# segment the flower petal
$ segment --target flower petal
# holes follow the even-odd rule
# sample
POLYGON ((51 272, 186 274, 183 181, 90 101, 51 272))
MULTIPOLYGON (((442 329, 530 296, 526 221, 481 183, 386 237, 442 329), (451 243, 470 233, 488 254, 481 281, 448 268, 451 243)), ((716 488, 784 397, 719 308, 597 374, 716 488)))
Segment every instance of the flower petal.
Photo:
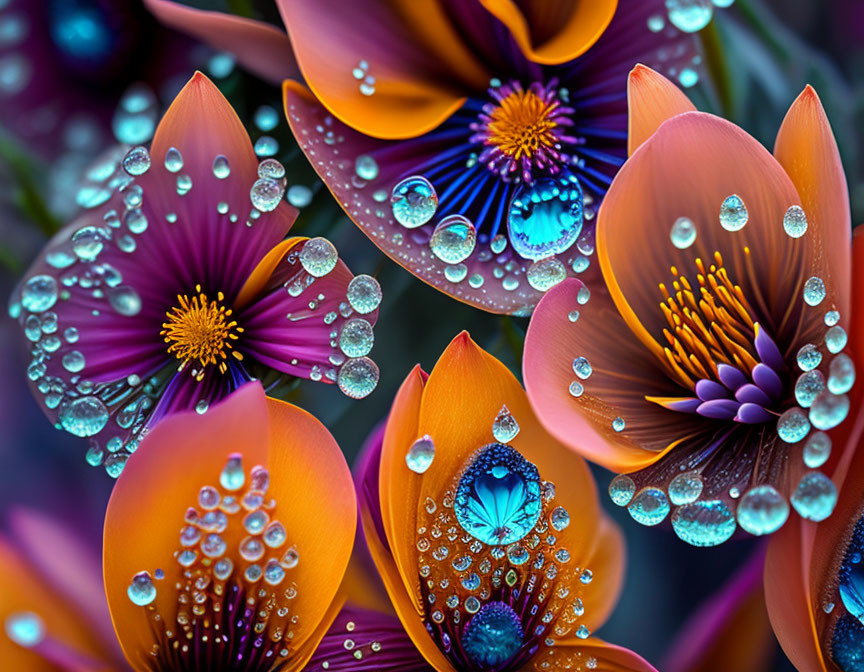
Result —
POLYGON ((145 5, 162 24, 187 34, 217 49, 231 52, 245 68, 272 84, 277 85, 287 78, 295 78, 299 76, 290 41, 284 31, 264 22, 224 13, 199 9, 182 5, 174 0, 144 0, 145 5))
POLYGON ((462 105, 466 90, 485 86, 491 75, 462 41, 459 26, 451 22, 441 2, 427 2, 421 7, 411 2, 379 3, 366 0, 346 4, 333 0, 278 0, 280 11, 295 51, 298 64, 309 87, 332 114, 358 131, 375 137, 395 139, 417 136, 436 127, 462 105), (371 87, 375 94, 364 95, 362 87, 371 87))
POLYGON ((548 669, 578 669, 584 665, 590 669, 595 669, 599 672, 657 672, 654 667, 637 654, 625 648, 617 646, 596 638, 589 638, 583 641, 575 640, 569 644, 560 643, 544 651, 549 652, 541 658, 536 658, 527 666, 523 668, 521 672, 530 672, 536 669, 538 664, 548 664, 548 669))
POLYGON ((610 23, 618 5, 617 0, 605 0, 573 3, 567 0, 551 0, 540 4, 514 0, 481 0, 483 5, 508 27, 525 56, 532 62, 549 65, 560 64, 578 57, 593 45, 610 23))
POLYGON ((663 122, 679 114, 690 111, 696 111, 695 107, 679 87, 655 71, 638 63, 631 72, 628 78, 628 155, 632 155, 659 127, 663 122))
POLYGON ((851 251, 851 221, 847 183, 836 142, 831 127, 816 91, 808 85, 791 106, 779 130, 773 153, 797 188, 809 225, 807 236, 813 235, 819 246, 816 252, 826 285, 832 289, 832 297, 842 315, 847 315, 850 298, 847 289, 850 281, 851 251))

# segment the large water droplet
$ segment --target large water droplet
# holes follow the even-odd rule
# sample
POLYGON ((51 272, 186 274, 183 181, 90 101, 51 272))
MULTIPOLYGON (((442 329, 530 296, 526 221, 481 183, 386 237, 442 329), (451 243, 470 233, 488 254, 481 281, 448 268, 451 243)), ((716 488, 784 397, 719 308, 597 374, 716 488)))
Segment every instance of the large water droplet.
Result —
POLYGON ((818 522, 827 518, 833 511, 837 501, 837 490, 833 482, 826 476, 820 472, 813 471, 804 475, 791 498, 792 505, 801 517, 818 522))
POLYGON ((58 286, 56 281, 51 275, 36 275, 27 280, 22 289, 21 304, 27 310, 34 313, 38 313, 43 312, 49 309, 56 303, 58 296, 58 286))
POLYGON ((710 500, 691 503, 677 508, 671 519, 673 529, 678 537, 690 545, 701 547, 709 547, 716 546, 725 542, 734 534, 736 527, 735 517, 724 502, 720 500, 710 500))
POLYGON ((730 232, 739 231, 746 225, 749 218, 749 214, 743 201, 737 194, 732 194, 724 199, 721 205, 719 216, 719 221, 723 228, 730 232))
POLYGON ((334 269, 338 261, 338 253, 334 245, 327 239, 321 237, 317 237, 309 240, 304 244, 300 252, 299 259, 305 271, 314 277, 324 277, 334 269))
POLYGON ((174 147, 170 147, 166 152, 164 159, 164 166, 169 172, 176 173, 182 169, 184 164, 182 156, 179 150, 174 147))
POLYGON ((805 412, 796 406, 785 411, 778 420, 777 427, 777 433, 782 440, 788 443, 796 443, 804 438, 810 430, 810 423, 805 412))
POLYGON ((486 603, 469 621, 462 632, 461 643, 469 659, 480 669, 499 669, 514 657, 522 647, 524 634, 520 618, 508 604, 498 601, 492 601, 486 603))
POLYGON ((148 150, 142 146, 138 146, 129 150, 122 161, 122 166, 127 173, 132 176, 139 176, 147 172, 152 164, 148 150))
POLYGON ((371 324, 366 320, 362 318, 354 318, 344 323, 341 330, 339 338, 339 346, 343 353, 349 357, 361 357, 367 355, 372 349, 374 342, 374 333, 371 324))
POLYGON ((138 606, 145 606, 151 603, 155 600, 157 592, 151 576, 149 572, 144 571, 139 573, 134 576, 127 590, 127 594, 131 602, 138 606))
POLYGON ((357 312, 361 314, 367 314, 372 312, 377 309, 380 304, 382 297, 382 293, 380 285, 372 276, 366 275, 358 275, 351 280, 348 287, 346 295, 350 305, 357 312))
POLYGON ((844 353, 839 354, 831 361, 829 369, 829 377, 827 383, 828 390, 832 393, 837 395, 847 393, 852 387, 855 380, 855 368, 852 359, 844 353))
POLYGON ((622 474, 615 477, 611 482, 608 489, 611 500, 618 506, 627 506, 631 501, 635 492, 635 484, 631 477, 622 474))
POLYGON ((138 314, 142 307, 142 301, 137 291, 130 286, 121 286, 109 290, 108 297, 111 305, 115 311, 124 316, 133 316, 138 314))
POLYGON ((848 340, 848 337, 844 329, 838 325, 835 325, 828 329, 825 336, 825 340, 826 348, 833 354, 839 353, 841 351, 845 348, 848 340))
POLYGON ((437 257, 446 263, 453 264, 459 263, 471 256, 476 244, 476 230, 472 222, 463 216, 456 214, 442 219, 436 226, 430 238, 429 243, 430 248, 437 257))
POLYGON ((581 356, 574 359, 572 366, 574 371, 579 378, 583 380, 589 378, 592 372, 592 368, 587 358, 581 356))
POLYGON ((662 522, 669 513, 670 507, 666 494, 660 489, 655 487, 645 487, 637 493, 628 506, 628 511, 633 519, 642 525, 653 526, 662 522))
POLYGON ((229 176, 231 171, 229 162, 226 156, 220 154, 215 157, 212 166, 212 171, 215 177, 219 179, 225 179, 229 176))
POLYGON ((788 502, 775 488, 768 484, 764 484, 755 487, 744 494, 739 503, 737 511, 738 524, 747 532, 754 535, 761 535, 770 534, 780 529, 786 521, 790 510, 788 502))
POLYGON ((549 258, 538 260, 531 264, 527 270, 526 275, 529 285, 534 289, 538 291, 544 292, 557 285, 567 278, 567 270, 563 263, 556 257, 549 257, 549 258))
POLYGON ((79 437, 87 437, 97 435, 105 426, 109 418, 109 413, 104 403, 98 398, 94 396, 85 396, 74 400, 63 407, 60 412, 59 419, 63 428, 67 431, 79 437))
POLYGON ((816 276, 812 276, 805 282, 803 292, 804 301, 810 306, 817 306, 822 302, 826 295, 826 291, 824 283, 822 279, 816 276))
POLYGON ((806 344, 799 349, 796 357, 799 368, 803 371, 810 371, 818 367, 822 359, 822 355, 814 344, 806 344))
POLYGON ((435 453, 435 447, 432 438, 428 435, 424 435, 415 441, 406 453, 406 463, 410 470, 419 474, 425 473, 431 465, 434 459, 435 453))
POLYGON ((510 412, 506 405, 503 405, 494 420, 492 428, 493 436, 497 442, 504 444, 510 443, 517 435, 520 429, 517 422, 510 412))
POLYGON ((691 503, 697 500, 701 494, 703 489, 703 482, 698 472, 690 471, 678 475, 673 478, 668 487, 668 494, 672 503, 676 505, 681 505, 691 503))
POLYGON ((799 238, 806 233, 808 226, 807 218, 802 208, 797 205, 793 205, 788 209, 783 218, 783 226, 786 233, 793 238, 799 238))
POLYGON ((378 367, 368 356, 354 359, 350 359, 341 366, 337 379, 337 383, 341 391, 347 396, 354 399, 361 399, 369 395, 377 385, 380 373, 378 367))
POLYGON ((68 371, 72 373, 77 373, 83 370, 86 364, 84 355, 79 350, 73 350, 64 354, 62 358, 62 366, 68 371))
POLYGON ((533 528, 540 516, 542 505, 539 474, 536 467, 510 446, 499 444, 491 444, 476 452, 459 480, 454 501, 454 510, 458 522, 466 532, 482 542, 491 545, 507 545, 520 540, 533 528))
POLYGON ((423 176, 412 176, 402 180, 393 187, 390 200, 394 218, 403 226, 410 229, 419 227, 428 222, 434 215, 438 206, 438 196, 432 184, 423 176))
POLYGON ((672 226, 670 232, 670 239, 674 246, 679 249, 686 249, 693 245, 697 237, 697 233, 695 225, 689 218, 683 217, 679 217, 672 226))
POLYGON ((844 420, 848 414, 850 403, 848 396, 844 395, 835 395, 825 390, 814 400, 809 413, 809 419, 815 429, 828 430, 834 428, 844 420))
POLYGON ((250 199, 254 207, 261 212, 269 212, 275 209, 279 204, 284 194, 284 188, 281 182, 270 178, 260 178, 254 182, 250 192, 250 199))
POLYGON ((234 453, 230 455, 219 477, 220 484, 226 491, 235 491, 240 489, 245 483, 245 474, 242 463, 242 455, 234 453))
POLYGON ((815 469, 823 465, 830 456, 832 445, 831 438, 822 431, 812 433, 805 445, 803 456, 803 460, 806 466, 815 469))
POLYGON ((797 403, 804 408, 809 408, 815 399, 825 388, 825 381, 824 376, 819 370, 811 370, 801 374, 796 382, 794 393, 797 403))
POLYGON ((710 21, 713 15, 713 5, 711 0, 666 0, 665 4, 670 22, 677 28, 683 32, 690 33, 703 29, 710 21))
POLYGON ((583 225, 583 193, 577 178, 572 173, 566 172, 560 176, 537 179, 531 185, 523 184, 514 194, 509 207, 507 223, 509 240, 518 254, 524 258, 533 260, 544 259, 566 251, 577 241, 583 225))

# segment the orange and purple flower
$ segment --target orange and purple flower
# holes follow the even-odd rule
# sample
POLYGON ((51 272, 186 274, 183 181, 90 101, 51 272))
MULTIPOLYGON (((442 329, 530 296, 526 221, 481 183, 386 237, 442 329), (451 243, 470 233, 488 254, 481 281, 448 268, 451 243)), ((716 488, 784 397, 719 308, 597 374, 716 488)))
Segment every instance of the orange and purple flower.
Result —
MULTIPOLYGON (((410 8, 384 0, 358 2, 277 0, 304 83, 287 81, 284 87, 286 114, 299 144, 347 214, 390 257, 419 278, 461 301, 498 313, 530 313, 544 291, 567 276, 586 271, 594 250, 593 220, 597 206, 626 156, 627 139, 625 73, 640 60, 677 74, 684 85, 696 83, 700 60, 696 38, 664 24, 665 6, 657 0, 548 1, 540 4, 469 0, 464 2, 438 0, 410 8)), ((268 30, 245 21, 202 13, 207 30, 193 29, 196 35, 217 44, 230 44, 248 66, 271 77, 280 64, 284 77, 295 81, 294 63, 281 58, 288 46, 275 47, 268 30)), ((164 0, 148 0, 163 21, 182 30, 190 12, 164 0)))
POLYGON ((246 132, 229 104, 207 78, 197 73, 177 98, 158 127, 151 150, 132 148, 110 180, 104 204, 88 211, 51 240, 25 276, 10 305, 32 352, 28 372, 33 392, 50 419, 65 430, 92 440, 87 460, 117 476, 142 435, 161 418, 178 410, 195 408, 200 412, 250 379, 261 379, 269 390, 302 377, 337 384, 348 395, 359 399, 373 390, 379 370, 368 357, 381 289, 371 276, 353 276, 327 239, 285 238, 297 212, 283 201, 285 169, 273 158, 258 162, 246 132))
POLYGON ((851 235, 848 194, 836 143, 816 93, 809 86, 789 109, 772 154, 739 128, 715 116, 698 112, 671 82, 641 66, 630 76, 630 158, 614 180, 598 216, 597 249, 605 286, 587 288, 575 278, 547 293, 534 315, 526 341, 524 372, 528 393, 537 414, 553 435, 590 459, 620 474, 609 487, 613 500, 644 525, 657 525, 669 517, 679 538, 702 547, 722 543, 740 528, 756 535, 774 532, 787 521, 791 505, 804 518, 819 520, 831 514, 837 495, 829 476, 841 450, 832 451, 829 431, 842 423, 849 411, 856 366, 845 350, 850 315, 851 235))
POLYGON ((366 541, 403 627, 430 666, 440 672, 457 672, 574 669, 654 670, 634 653, 596 639, 591 633, 605 621, 619 594, 624 563, 623 540, 618 529, 600 508, 592 476, 585 462, 546 433, 533 414, 523 389, 504 365, 478 347, 464 332, 447 347, 430 375, 415 367, 394 399, 383 439, 365 458, 357 487, 366 541))

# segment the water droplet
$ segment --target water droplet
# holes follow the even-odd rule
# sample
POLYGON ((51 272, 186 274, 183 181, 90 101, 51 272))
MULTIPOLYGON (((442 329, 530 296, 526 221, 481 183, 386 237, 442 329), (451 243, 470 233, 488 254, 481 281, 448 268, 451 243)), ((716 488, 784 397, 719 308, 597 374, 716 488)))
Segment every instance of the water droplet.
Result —
POLYGON ((753 535, 761 535, 770 534, 780 529, 787 520, 790 510, 789 505, 785 498, 771 485, 764 484, 755 487, 744 494, 740 501, 737 511, 738 524, 747 532, 753 535))
POLYGON ((591 376, 592 372, 592 368, 587 358, 581 356, 574 359, 572 366, 575 373, 580 379, 585 380, 591 376))
POLYGON ((812 433, 804 447, 803 458, 805 465, 810 468, 815 469, 821 466, 827 461, 830 456, 832 446, 832 442, 829 436, 823 432, 819 431, 812 433))
POLYGON ((625 420, 619 416, 612 420, 612 427, 615 432, 622 432, 625 428, 625 420))
POLYGON ((796 357, 799 368, 804 371, 810 371, 818 367, 822 359, 822 355, 814 344, 806 344, 799 349, 796 357))
POLYGON ((809 413, 809 419, 815 429, 824 430, 828 430, 840 424, 846 417, 848 413, 850 404, 848 396, 844 395, 835 395, 825 390, 814 400, 809 413))
POLYGON ((313 197, 313 193, 311 189, 303 185, 293 185, 288 189, 286 197, 289 203, 294 207, 301 208, 308 206, 311 202, 313 197))
POLYGON ((336 267, 338 260, 338 252, 332 243, 328 240, 321 237, 317 237, 309 240, 304 244, 300 252, 299 259, 305 271, 314 277, 324 277, 336 267))
POLYGON ((82 353, 76 350, 72 350, 64 354, 62 358, 62 366, 68 371, 72 373, 77 373, 83 370, 85 366, 85 359, 82 353))
POLYGON ((444 218, 436 226, 430 238, 429 243, 430 248, 436 257, 449 264, 457 264, 470 257, 475 248, 476 242, 476 230, 472 222, 463 216, 456 214, 444 218))
POLYGON ((170 147, 165 154, 164 163, 165 168, 170 172, 175 173, 179 172, 183 167, 184 164, 182 156, 178 149, 174 147, 170 147))
POLYGON ((428 435, 424 435, 415 441, 406 453, 406 463, 410 470, 419 474, 425 473, 431 465, 434 459, 435 453, 435 447, 432 438, 428 435))
POLYGON ((212 166, 212 171, 215 177, 219 179, 225 179, 229 176, 231 171, 229 162, 226 156, 220 154, 215 157, 212 166))
POLYGON ((457 521, 466 532, 483 543, 494 546, 511 544, 523 538, 536 524, 542 509, 539 474, 535 466, 514 449, 502 444, 491 444, 477 451, 459 480, 453 505, 457 521))
POLYGON ((287 539, 287 533, 283 525, 277 521, 272 521, 266 528, 262 536, 264 543, 271 548, 277 548, 283 545, 287 539))
POLYGON ((270 157, 275 155, 279 150, 279 143, 271 136, 264 135, 257 139, 254 145, 254 151, 257 157, 270 157))
POLYGON ((785 411, 778 420, 777 425, 777 433, 782 440, 790 444, 799 442, 805 437, 810 430, 810 423, 805 412, 800 408, 794 407, 785 411))
POLYGON ((550 515, 550 522, 553 528, 557 531, 562 531, 568 527, 570 523, 570 516, 568 511, 562 507, 556 507, 550 515))
POLYGON ((695 224, 688 217, 679 217, 672 226, 670 232, 670 239, 674 246, 679 249, 686 249, 693 245, 696 239, 697 235, 695 224))
POLYGON ((87 437, 97 435, 105 426, 109 418, 109 413, 104 403, 98 398, 94 396, 86 396, 76 399, 62 408, 59 415, 59 419, 63 428, 74 436, 87 437))
POLYGON ((627 506, 631 501, 635 492, 635 484, 631 477, 622 474, 615 477, 611 482, 608 489, 611 500, 618 506, 627 506))
POLYGON ((423 176, 412 176, 402 180, 393 187, 390 200, 394 218, 403 226, 410 229, 419 227, 428 222, 434 215, 438 206, 438 197, 433 185, 423 176))
POLYGON ((829 377, 827 383, 827 387, 830 392, 836 395, 843 394, 849 391, 853 386, 855 379, 855 369, 853 361, 848 355, 841 353, 836 356, 831 362, 829 369, 829 377))
POLYGON ((796 382, 794 393, 797 403, 804 408, 809 408, 815 399, 825 388, 825 380, 823 374, 817 370, 811 370, 801 374, 796 382))
POLYGON ((792 505, 802 518, 819 522, 827 518, 833 511, 837 501, 837 490, 833 482, 826 476, 820 472, 813 471, 808 473, 803 476, 791 498, 792 505))
POLYGON ((275 209, 280 203, 284 193, 284 189, 282 183, 276 180, 265 178, 258 178, 254 183, 250 191, 250 199, 254 207, 261 212, 269 212, 275 209))
POLYGON ((350 359, 340 368, 337 381, 340 390, 347 396, 354 399, 361 399, 369 395, 377 385, 379 377, 379 368, 368 356, 355 359, 350 359))
POLYGON ((269 158, 260 162, 258 168, 258 174, 259 178, 264 178, 276 180, 280 180, 285 177, 286 173, 285 169, 282 163, 275 159, 269 158))
POLYGON ((802 208, 797 205, 793 205, 788 209, 783 218, 783 226, 786 233, 793 238, 800 238, 806 233, 808 226, 806 216, 802 208))
POLYGON ((735 517, 724 502, 720 500, 709 500, 696 502, 684 505, 676 509, 671 518, 672 527, 678 537, 687 543, 699 547, 711 547, 719 545, 726 541, 734 534, 736 527, 735 517))
POLYGON ((85 261, 95 261, 104 246, 105 237, 99 228, 92 226, 85 226, 75 232, 72 237, 72 248, 78 258, 85 261))
POLYGON ((665 519, 669 512, 670 508, 669 502, 665 494, 661 489, 649 486, 639 491, 630 503, 628 507, 628 511, 633 519, 642 525, 651 526, 659 524, 665 519))
POLYGON ((825 313, 824 322, 828 327, 836 325, 840 318, 839 312, 835 310, 831 310, 825 313))
POLYGON ((27 280, 22 289, 21 304, 27 310, 34 313, 40 313, 49 309, 56 303, 58 296, 58 286, 56 281, 51 275, 36 275, 27 280))
POLYGON ((713 6, 711 0, 664 0, 670 22, 682 32, 689 33, 697 32, 707 26, 713 15, 713 6))
POLYGON ((148 150, 142 146, 137 146, 129 150, 122 161, 122 166, 127 173, 132 176, 139 176, 147 172, 152 164, 148 150))
POLYGON ((138 293, 131 286, 120 286, 109 290, 108 295, 109 301, 113 309, 118 313, 125 316, 132 316, 136 315, 141 311, 142 305, 142 301, 138 293))
POLYGON ((369 181, 376 179, 379 173, 379 168, 374 158, 368 155, 360 155, 355 160, 355 172, 358 177, 364 180, 369 181))
POLYGON ((749 218, 749 214, 743 201, 738 195, 734 194, 725 198, 721 205, 719 217, 721 226, 728 231, 732 232, 741 230, 746 225, 749 218))
POLYGON ((242 455, 235 453, 229 456, 225 466, 220 474, 219 481, 221 486, 228 491, 235 491, 240 489, 245 483, 245 475, 242 464, 242 455))
POLYGON ((682 87, 689 88, 696 85, 699 80, 699 73, 695 69, 688 67, 683 67, 678 76, 678 80, 682 87))
POLYGON ((144 571, 139 573, 134 576, 127 590, 127 594, 131 602, 138 606, 145 606, 151 603, 155 600, 157 592, 151 576, 149 572, 144 571))
POLYGON ((9 615, 5 621, 5 631, 10 640, 22 647, 32 647, 41 643, 44 639, 46 630, 45 625, 41 618, 36 614, 32 612, 16 612, 9 615))
POLYGON ((673 478, 668 487, 668 493, 672 504, 677 505, 689 504, 697 500, 701 494, 703 489, 703 482, 698 472, 690 471, 678 475, 673 478))
POLYGON ((519 432, 519 426, 515 419, 510 412, 506 405, 503 405, 494 420, 492 428, 493 436, 497 442, 504 444, 510 443, 516 437, 519 432))
POLYGON ((382 297, 382 292, 379 283, 372 276, 366 275, 358 275, 353 278, 348 286, 346 295, 350 305, 357 312, 361 314, 367 314, 372 312, 379 307, 382 297))
POLYGON ((144 83, 135 83, 126 91, 121 99, 112 119, 112 129, 115 136, 120 143, 132 145, 136 145, 148 142, 153 136, 155 130, 158 113, 158 105, 154 92, 144 83))
POLYGON ((460 264, 446 266, 444 272, 445 278, 452 283, 457 283, 463 281, 467 275, 467 268, 465 265, 460 263, 460 264))
POLYGON ((822 279, 816 276, 812 276, 804 283, 803 297, 805 302, 810 306, 817 306, 822 302, 826 295, 826 291, 824 283, 822 279))
POLYGON ((468 658, 480 669, 500 669, 518 653, 523 644, 524 634, 520 618, 508 604, 498 601, 492 601, 485 604, 471 619, 465 626, 460 639, 468 658))
POLYGON ((564 252, 576 242, 583 227, 583 192, 578 180, 572 173, 566 171, 559 176, 536 179, 531 185, 524 184, 516 190, 510 203, 507 221, 508 236, 512 246, 521 257, 533 260, 544 259, 564 252))
POLYGON ((367 355, 372 349, 374 342, 374 333, 371 324, 366 320, 362 318, 355 318, 346 321, 342 327, 339 338, 339 346, 343 353, 349 357, 361 357, 367 355))
POLYGON ((256 127, 263 132, 268 132, 274 129, 278 124, 279 120, 279 116, 276 110, 271 106, 267 105, 263 105, 258 107, 254 115, 253 120, 256 127))
POLYGON ((847 334, 843 328, 839 326, 833 326, 827 330, 825 337, 825 343, 828 350, 833 354, 839 353, 841 351, 845 348, 848 340, 847 334))
POLYGON ((544 292, 566 279, 567 275, 566 268, 562 262, 554 256, 549 258, 538 260, 531 264, 527 270, 526 275, 529 285, 533 288, 538 291, 544 292))
POLYGON ((569 384, 568 390, 571 395, 576 398, 581 397, 584 392, 584 386, 579 382, 574 380, 569 384))

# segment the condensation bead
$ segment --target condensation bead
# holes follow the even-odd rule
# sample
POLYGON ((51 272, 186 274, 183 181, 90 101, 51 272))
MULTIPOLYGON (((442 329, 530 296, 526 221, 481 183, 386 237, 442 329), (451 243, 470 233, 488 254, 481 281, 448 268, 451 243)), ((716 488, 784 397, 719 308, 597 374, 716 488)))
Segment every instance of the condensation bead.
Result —
POLYGON ((372 349, 374 342, 374 333, 371 324, 366 320, 362 318, 354 318, 345 322, 342 327, 339 338, 339 346, 343 353, 349 357, 361 357, 367 355, 372 349))
POLYGON ((837 490, 833 482, 826 476, 820 472, 813 471, 804 475, 791 497, 792 505, 801 517, 818 522, 825 519, 832 513, 837 501, 837 490))
POLYGON ((221 499, 219 492, 211 486, 204 486, 199 490, 198 502, 201 507, 207 511, 217 509, 221 499))
POLYGON ((614 504, 621 506, 625 506, 629 504, 635 493, 635 484, 631 477, 622 474, 615 477, 611 482, 608 489, 610 497, 614 504))
POLYGON ((58 286, 56 281, 51 275, 37 275, 27 280, 22 289, 21 304, 25 310, 35 313, 41 313, 53 307, 58 298, 58 286))
POLYGON ((220 474, 219 481, 223 489, 230 491, 235 491, 240 489, 245 483, 245 475, 242 465, 242 456, 239 454, 231 454, 228 458, 226 465, 220 474))
POLYGON ((59 419, 62 427, 68 432, 80 437, 89 437, 98 434, 107 424, 109 417, 109 411, 103 402, 95 396, 87 396, 78 398, 67 404, 60 410, 59 419))
POLYGON ((825 381, 824 376, 819 370, 812 370, 801 374, 796 382, 794 392, 797 403, 804 408, 809 408, 815 399, 825 388, 825 381))
POLYGON ((354 359, 350 359, 340 368, 337 379, 337 383, 341 391, 349 397, 355 399, 360 399, 369 395, 377 385, 379 377, 379 368, 368 356, 354 359))
POLYGON ((360 155, 355 160, 355 172, 358 177, 364 180, 369 181, 376 179, 379 173, 379 168, 377 163, 374 158, 368 155, 360 155))
POLYGON ((711 0, 666 0, 665 4, 670 23, 683 32, 694 33, 704 28, 710 21, 713 15, 713 6, 711 0))
POLYGON ((275 209, 280 203, 284 193, 284 188, 281 182, 277 180, 266 178, 260 178, 253 183, 253 185, 250 190, 250 199, 254 207, 261 212, 269 212, 275 209))
POLYGON ((588 359, 583 356, 581 356, 574 359, 572 367, 574 372, 580 379, 585 380, 591 376, 592 368, 588 359))
POLYGON ((394 217, 405 228, 416 228, 428 222, 434 215, 438 206, 438 197, 433 185, 423 176, 411 176, 401 181, 394 186, 391 193, 390 201, 394 217))
POLYGON ((832 354, 836 354, 843 350, 846 346, 848 339, 847 335, 844 329, 838 325, 836 325, 828 329, 825 336, 825 341, 826 347, 832 354))
POLYGON ((406 463, 409 469, 418 474, 425 473, 431 465, 434 459, 435 453, 435 447, 432 438, 428 435, 424 435, 415 441, 406 453, 406 463))
POLYGON ((302 246, 299 257, 301 264, 306 272, 315 277, 321 277, 325 276, 335 268, 338 261, 338 253, 336 249, 330 241, 321 237, 317 237, 309 240, 302 246))
MULTIPOLYGON (((737 194, 732 194, 724 199, 721 205, 719 216, 719 220, 722 227, 728 231, 732 232, 741 230, 747 224, 749 217, 748 211, 742 199, 737 194)), ((680 2, 684 0, 677 0, 680 2)))
POLYGON ((788 209, 783 218, 783 226, 786 233, 793 238, 799 238, 806 233, 808 226, 807 218, 802 208, 797 205, 793 205, 788 209))
POLYGON ((797 407, 793 407, 784 412, 778 420, 777 425, 777 433, 782 440, 788 443, 796 443, 804 438, 810 430, 810 423, 805 412, 801 409, 797 407))
POLYGON ((830 392, 837 395, 847 393, 852 387, 855 380, 855 369, 853 361, 848 355, 841 353, 836 356, 830 363, 827 387, 830 392))
POLYGON ((264 543, 271 548, 277 548, 284 544, 287 539, 287 534, 283 525, 277 521, 272 521, 266 528, 262 536, 264 543))
POLYGON ((756 535, 770 534, 780 529, 787 520, 790 510, 788 502, 775 488, 768 484, 764 484, 755 487, 744 494, 739 503, 737 510, 738 523, 742 529, 751 534, 756 535))
POLYGON ((148 151, 145 147, 139 146, 129 150, 122 161, 123 168, 130 176, 139 176, 147 172, 151 165, 151 159, 148 151))
POLYGON ((822 355, 818 348, 812 344, 806 344, 798 350, 796 358, 799 368, 803 371, 810 371, 818 367, 822 359, 822 355))
POLYGON ((803 453, 803 458, 805 465, 813 469, 820 467, 826 462, 830 455, 832 446, 832 442, 829 436, 822 431, 812 433, 805 445, 803 453))
POLYGON ((178 149, 174 147, 170 147, 167 151, 164 158, 164 166, 169 172, 176 173, 182 169, 184 164, 182 156, 178 149))
POLYGON ((837 324, 840 318, 839 312, 835 310, 831 310, 825 313, 824 322, 826 326, 833 326, 837 324))
POLYGON ((134 576, 127 590, 127 595, 132 603, 138 606, 145 606, 151 603, 155 600, 157 593, 155 585, 153 583, 150 573, 145 571, 139 573, 134 576))
POLYGON ((817 276, 812 276, 805 282, 803 292, 803 297, 806 304, 810 306, 817 306, 823 301, 826 295, 826 289, 823 280, 817 276))
POLYGON ((694 546, 703 547, 709 547, 716 546, 725 542, 734 534, 736 527, 735 517, 724 502, 720 500, 694 502, 681 506, 674 511, 671 520, 673 530, 680 539, 694 546))
POLYGON ((506 444, 511 442, 515 438, 519 432, 519 426, 517 422, 510 412, 506 405, 503 405, 501 409, 495 418, 492 427, 493 438, 500 443, 506 444))
POLYGON ((668 492, 669 498, 674 505, 681 505, 690 503, 696 501, 702 493, 703 487, 703 483, 699 474, 694 471, 690 471, 678 475, 673 478, 668 487, 668 492))
POLYGON ((570 523, 570 517, 568 511, 562 507, 556 507, 550 515, 550 522, 553 528, 557 531, 562 531, 568 527, 570 523))
POLYGON ((549 258, 538 260, 532 263, 526 271, 526 277, 530 286, 534 289, 538 291, 544 292, 561 283, 567 276, 567 270, 563 263, 555 257, 549 257, 549 258))
POLYGON ((849 411, 850 401, 847 395, 835 395, 825 390, 814 401, 810 409, 809 416, 810 423, 817 429, 824 430, 828 430, 833 428, 840 424, 846 417, 849 411))
POLYGON ((436 226, 429 240, 430 249, 436 257, 448 264, 457 264, 467 259, 475 249, 477 237, 475 225, 464 216, 456 214, 444 218, 436 226))
POLYGON ((284 166, 277 159, 268 158, 260 162, 258 168, 258 174, 259 178, 277 180, 281 180, 285 177, 286 173, 284 166))
POLYGON ((628 511, 633 519, 642 525, 653 526, 662 522, 669 513, 670 507, 666 494, 660 489, 655 487, 645 487, 637 493, 628 506, 628 511))
POLYGON ((364 314, 371 313, 379 307, 382 297, 381 287, 375 278, 368 275, 358 275, 353 278, 349 284, 346 295, 350 305, 357 313, 364 314))
POLYGON ((212 171, 215 177, 219 179, 225 179, 229 176, 231 171, 229 162, 226 156, 220 154, 215 157, 212 166, 212 171))
POLYGON ((693 245, 697 236, 697 231, 694 223, 688 217, 679 217, 672 226, 670 232, 670 239, 674 246, 679 249, 686 249, 693 245))

